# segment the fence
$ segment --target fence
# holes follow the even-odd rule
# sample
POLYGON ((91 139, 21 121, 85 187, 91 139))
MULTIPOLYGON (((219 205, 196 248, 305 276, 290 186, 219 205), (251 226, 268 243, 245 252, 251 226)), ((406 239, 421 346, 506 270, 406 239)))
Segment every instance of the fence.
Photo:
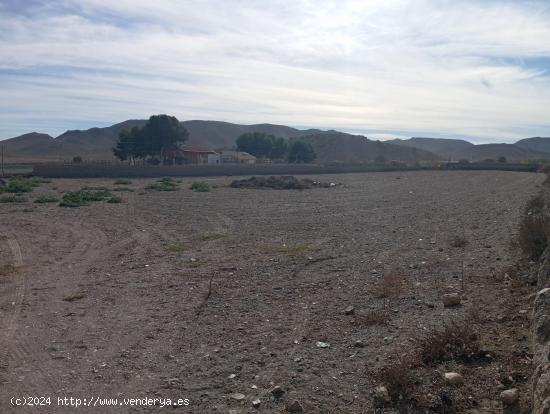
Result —
POLYGON ((253 164, 197 165, 153 166, 146 165, 138 166, 119 164, 84 163, 80 164, 48 163, 34 164, 33 175, 54 178, 100 178, 133 177, 156 178, 166 176, 196 177, 217 176, 268 175, 328 174, 395 171, 436 170, 496 170, 534 172, 538 170, 538 165, 534 164, 477 163, 463 164, 444 164, 437 166, 377 165, 373 164, 353 165, 324 165, 302 164, 253 164))

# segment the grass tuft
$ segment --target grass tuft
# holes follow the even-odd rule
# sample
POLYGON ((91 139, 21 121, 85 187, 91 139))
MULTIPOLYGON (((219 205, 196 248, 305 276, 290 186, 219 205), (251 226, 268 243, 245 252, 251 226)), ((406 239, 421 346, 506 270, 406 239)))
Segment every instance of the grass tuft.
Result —
POLYGON ((23 203, 27 201, 27 199, 23 197, 16 195, 6 195, 8 196, 4 196, 0 197, 0 203, 23 203))
POLYGON ((381 368, 375 375, 376 380, 382 384, 387 388, 390 398, 394 401, 401 401, 411 397, 415 388, 415 380, 412 374, 412 370, 417 363, 417 358, 412 355, 401 355, 398 360, 381 368))
POLYGON ((178 183, 171 178, 169 177, 165 177, 160 179, 155 183, 150 184, 145 187, 145 189, 147 189, 159 191, 176 191, 178 188, 178 183))
POLYGON ((276 252, 285 254, 291 256, 306 252, 310 250, 310 245, 306 243, 297 243, 299 244, 289 245, 285 245, 281 246, 276 249, 276 252))
POLYGON ((217 232, 207 232, 209 233, 205 233, 199 236, 200 240, 205 241, 215 240, 220 239, 226 237, 226 235, 225 233, 217 232))
POLYGON ((481 348, 475 328, 475 324, 472 320, 468 319, 460 322, 447 322, 440 328, 431 331, 416 340, 416 344, 422 361, 426 364, 436 363, 441 361, 458 359, 465 361, 469 361, 479 354, 481 348))
POLYGON ((199 181, 194 181, 190 187, 190 189, 196 192, 209 192, 210 190, 210 186, 208 183, 199 181))
POLYGON ((184 246, 180 244, 172 244, 167 246, 167 249, 171 252, 177 253, 185 251, 184 250, 184 246))
POLYGON ((63 298, 63 301, 70 302, 71 302, 85 298, 87 296, 83 293, 76 293, 71 295, 70 295, 63 298))
POLYGON ((377 298, 381 298, 388 299, 394 297, 398 297, 404 289, 405 279, 404 275, 397 273, 385 273, 382 277, 372 288, 372 294, 377 298))
POLYGON ((123 201, 123 199, 121 197, 113 196, 106 201, 109 203, 115 204, 122 203, 123 201))
POLYGON ((40 196, 34 200, 34 203, 42 204, 45 203, 50 203, 57 202, 58 200, 55 196, 51 195, 43 195, 41 196, 40 196))
POLYGON ((15 265, 11 264, 4 264, 0 265, 0 276, 3 277, 8 276, 16 272, 17 271, 17 267, 15 265))

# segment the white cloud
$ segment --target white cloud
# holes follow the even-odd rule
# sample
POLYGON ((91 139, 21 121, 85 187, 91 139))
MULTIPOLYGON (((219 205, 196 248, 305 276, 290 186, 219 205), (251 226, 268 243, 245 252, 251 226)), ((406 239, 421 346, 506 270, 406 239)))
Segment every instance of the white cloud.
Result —
POLYGON ((267 122, 361 130, 395 131, 400 136, 406 131, 416 131, 507 139, 530 135, 550 134, 550 121, 546 110, 550 103, 550 77, 543 65, 530 65, 530 59, 550 59, 550 10, 543 2, 402 0, 376 1, 293 1, 185 2, 172 0, 138 1, 67 0, 46 2, 43 7, 20 14, 0 12, 0 99, 1 137, 8 137, 7 132, 25 132, 44 123, 23 125, 23 119, 58 119, 57 127, 48 124, 48 132, 57 133, 77 123, 92 126, 99 120, 114 122, 166 112, 184 119, 217 119, 244 123, 267 122))

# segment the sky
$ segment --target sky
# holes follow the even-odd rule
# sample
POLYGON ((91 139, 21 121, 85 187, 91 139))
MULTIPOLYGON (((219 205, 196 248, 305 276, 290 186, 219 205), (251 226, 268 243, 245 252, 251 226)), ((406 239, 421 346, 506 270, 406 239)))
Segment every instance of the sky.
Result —
POLYGON ((268 0, 196 1, 174 0, 0 0, 0 140, 35 130, 56 136, 66 130, 105 126, 128 119, 144 119, 153 114, 167 113, 181 120, 199 119, 218 120, 245 124, 270 123, 340 130, 380 138, 426 136, 469 139, 474 142, 511 142, 523 137, 550 136, 550 0, 517 0, 268 0))

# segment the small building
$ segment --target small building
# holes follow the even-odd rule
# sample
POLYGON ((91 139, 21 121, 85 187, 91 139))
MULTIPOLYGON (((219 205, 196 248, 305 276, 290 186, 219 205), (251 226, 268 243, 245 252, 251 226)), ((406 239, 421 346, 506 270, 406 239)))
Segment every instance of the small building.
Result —
POLYGON ((208 148, 203 147, 199 147, 184 145, 179 146, 179 151, 184 158, 186 164, 220 164, 221 160, 220 158, 220 154, 208 148))
POLYGON ((252 164, 256 164, 257 158, 249 153, 233 150, 224 150, 226 149, 220 151, 221 163, 229 163, 252 164))

